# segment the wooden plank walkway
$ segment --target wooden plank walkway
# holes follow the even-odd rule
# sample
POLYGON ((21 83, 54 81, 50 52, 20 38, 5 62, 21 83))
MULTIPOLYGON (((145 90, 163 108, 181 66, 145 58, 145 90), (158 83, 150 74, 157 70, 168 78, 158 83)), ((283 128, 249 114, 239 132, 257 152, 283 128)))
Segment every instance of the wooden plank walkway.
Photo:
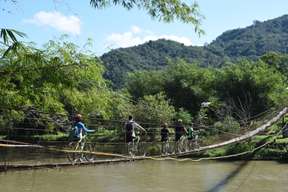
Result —
POLYGON ((109 159, 97 160, 90 162, 81 162, 73 163, 69 162, 57 163, 51 163, 31 164, 0 164, 0 171, 20 170, 38 169, 45 168, 54 168, 71 167, 89 165, 108 164, 112 163, 116 163, 127 162, 143 160, 147 159, 147 157, 136 157, 132 158, 121 158, 109 159))

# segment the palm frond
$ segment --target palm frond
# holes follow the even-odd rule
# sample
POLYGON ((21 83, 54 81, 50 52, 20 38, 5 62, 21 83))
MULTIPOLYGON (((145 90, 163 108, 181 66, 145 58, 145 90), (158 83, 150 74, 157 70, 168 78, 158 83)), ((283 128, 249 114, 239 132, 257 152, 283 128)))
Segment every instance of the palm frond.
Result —
POLYGON ((18 42, 17 38, 16 38, 17 36, 22 37, 26 37, 26 34, 22 32, 12 29, 1 28, 0 36, 1 40, 2 38, 3 44, 8 45, 11 40, 13 44, 14 43, 18 42))

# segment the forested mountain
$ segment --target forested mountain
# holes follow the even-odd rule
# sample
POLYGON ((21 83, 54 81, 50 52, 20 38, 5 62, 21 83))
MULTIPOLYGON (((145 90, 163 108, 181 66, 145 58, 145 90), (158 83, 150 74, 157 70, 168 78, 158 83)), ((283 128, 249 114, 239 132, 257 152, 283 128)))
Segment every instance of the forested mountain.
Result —
POLYGON ((139 70, 149 70, 160 69, 167 64, 167 59, 183 59, 190 63, 193 62, 200 62, 201 64, 206 66, 211 64, 214 65, 220 65, 222 61, 222 58, 207 49, 203 47, 189 46, 189 47, 179 43, 173 41, 161 39, 156 41, 150 41, 147 43, 141 45, 128 48, 122 48, 113 50, 108 53, 103 55, 101 58, 104 63, 106 67, 106 72, 105 76, 109 79, 117 86, 121 85, 121 84, 127 75, 127 72, 139 70))
POLYGON ((273 52, 286 53, 288 52, 288 15, 284 15, 284 16, 274 19, 262 22, 254 21, 253 25, 245 28, 240 29, 236 29, 225 32, 209 45, 210 49, 212 49, 218 53, 226 55, 230 57, 248 57, 253 58, 261 56, 266 53, 273 51, 273 52))
POLYGON ((147 70, 160 69, 167 64, 167 59, 183 59, 190 63, 197 62, 202 66, 209 66, 218 67, 226 61, 231 59, 233 60, 242 57, 257 58, 268 52, 288 53, 288 15, 284 15, 284 16, 274 19, 262 22, 256 21, 251 26, 244 28, 236 29, 225 32, 208 45, 202 47, 200 46, 188 46, 169 40, 164 40, 150 41, 141 45, 128 48, 122 48, 113 50, 103 55, 101 58, 106 68, 106 72, 105 77, 112 80, 114 88, 121 86, 128 72, 139 70, 147 70))

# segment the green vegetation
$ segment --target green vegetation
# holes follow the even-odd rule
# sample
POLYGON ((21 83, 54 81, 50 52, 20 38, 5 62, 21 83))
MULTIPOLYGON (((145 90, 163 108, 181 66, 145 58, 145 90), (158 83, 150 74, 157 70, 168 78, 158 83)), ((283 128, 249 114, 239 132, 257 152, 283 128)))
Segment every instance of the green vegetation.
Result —
POLYGON ((128 91, 136 101, 148 95, 153 95, 162 92, 170 101, 177 111, 183 109, 187 111, 196 119, 198 114, 204 118, 205 114, 209 116, 210 120, 205 121, 209 124, 214 123, 214 119, 219 118, 223 120, 229 115, 238 120, 246 121, 253 116, 267 109, 283 102, 287 95, 285 77, 273 67, 261 61, 253 61, 243 60, 233 65, 229 65, 217 70, 210 68, 202 68, 195 65, 188 64, 183 61, 177 61, 161 71, 149 71, 137 72, 130 75, 126 85, 128 91), (209 101, 211 104, 210 110, 201 111, 201 102, 209 101))
MULTIPOLYGON (((70 128, 72 118, 75 113, 81 113, 89 127, 98 131, 90 136, 96 141, 107 142, 123 140, 123 125, 128 115, 132 114, 138 122, 146 128, 148 133, 144 138, 148 141, 159 140, 159 129, 161 124, 168 123, 171 129, 176 119, 182 119, 185 125, 193 123, 195 128, 200 130, 201 143, 210 144, 229 138, 227 134, 233 135, 240 134, 261 124, 263 120, 258 115, 270 109, 276 109, 287 104, 288 93, 287 88, 288 72, 287 68, 288 58, 282 45, 277 47, 272 39, 282 42, 286 32, 283 26, 288 17, 284 16, 273 20, 261 23, 257 22, 252 26, 245 29, 239 29, 226 32, 209 45, 202 47, 188 47, 171 41, 161 40, 131 48, 114 50, 98 59, 89 49, 81 49, 72 43, 65 41, 65 37, 58 41, 50 41, 41 49, 37 48, 32 44, 18 43, 14 35, 24 36, 15 30, 12 34, 7 31, 1 32, 2 41, 0 51, 0 134, 10 138, 34 141, 66 140, 68 136, 67 132, 70 128), (268 30, 270 26, 274 26, 273 30, 268 30)), ((203 156, 211 156, 228 155, 251 150, 277 132, 280 127, 275 125, 265 135, 256 137, 248 143, 237 144, 208 152, 203 156)), ((267 149, 261 149, 257 157, 281 154, 286 150, 287 139, 281 137, 267 149)), ((151 155, 159 151, 159 146, 152 146, 148 148, 151 155)), ((111 1, 93 1, 96 6, 105 6, 111 1)), ((131 1, 132 4, 123 6, 137 6, 139 1, 131 1)), ((129 1, 113 1, 116 5, 120 3, 129 1)))
POLYGON ((185 46, 182 44, 176 42, 165 40, 150 41, 142 45, 123 49, 123 48, 113 50, 103 55, 101 58, 107 69, 105 76, 113 82, 114 88, 123 87, 128 72, 132 72, 140 70, 148 70, 163 69, 169 64, 168 60, 182 59, 189 63, 199 63, 200 66, 207 67, 219 67, 230 61, 234 62, 242 58, 257 59, 269 52, 273 52, 277 54, 278 61, 275 61, 275 65, 280 69, 287 72, 287 55, 282 57, 279 55, 287 53, 287 32, 288 15, 283 15, 285 16, 263 22, 255 21, 253 25, 242 29, 236 29, 228 31, 219 36, 215 41, 202 47, 198 46, 185 46))
POLYGON ((145 9, 152 18, 156 18, 160 20, 160 21, 171 22, 177 19, 184 23, 192 24, 195 28, 195 32, 199 34, 203 34, 203 30, 200 27, 202 17, 199 12, 199 5, 195 2, 191 5, 188 4, 187 1, 175 0, 171 1, 167 0, 138 0, 90 0, 91 5, 96 8, 102 8, 113 5, 120 5, 129 10, 135 7, 137 8, 141 8, 145 9))
POLYGON ((116 88, 122 87, 128 75, 127 74, 128 72, 132 72, 144 70, 157 70, 165 68, 169 62, 169 59, 182 59, 188 62, 188 63, 197 62, 201 64, 201 66, 220 66, 223 62, 223 57, 216 54, 210 51, 204 47, 194 47, 192 46, 188 47, 176 42, 168 40, 159 40, 155 41, 150 41, 142 45, 137 46, 129 48, 122 48, 113 50, 101 56, 101 60, 102 60, 107 69, 105 77, 113 82, 113 87, 116 88))
POLYGON ((71 126, 71 117, 76 113, 83 113, 87 124, 99 131, 94 136, 95 140, 104 141, 119 141, 123 136, 123 122, 130 113, 148 130, 148 139, 153 141, 159 132, 157 130, 162 123, 166 122, 172 125, 174 119, 183 119, 184 124, 193 123, 201 127, 214 127, 203 131, 202 135, 204 142, 211 143, 220 138, 222 133, 226 132, 238 134, 242 127, 250 128, 249 120, 260 113, 268 109, 286 104, 287 92, 287 76, 280 66, 284 63, 285 55, 268 54, 255 61, 249 60, 243 60, 218 68, 204 68, 197 65, 188 63, 183 60, 170 61, 167 67, 160 70, 130 73, 123 89, 116 91, 109 88, 109 82, 103 78, 104 68, 102 63, 88 50, 80 52, 76 45, 63 41, 49 41, 43 50, 37 49, 30 45, 19 44, 11 48, 1 50, 2 55, 0 69, 2 76, 0 83, 1 104, 0 119, 1 132, 8 133, 10 137, 37 137, 46 140, 54 139, 44 134, 55 134, 68 130, 71 126), (116 123, 109 123, 109 119, 121 120, 116 123), (32 129, 30 131, 20 130, 14 128, 32 129), (202 106, 203 102, 208 102, 209 106, 202 106), (104 122, 108 119, 108 124, 104 122))
POLYGON ((288 14, 283 16, 275 19, 269 20, 264 22, 254 21, 253 25, 242 29, 236 29, 225 32, 214 41, 209 46, 212 50, 216 52, 233 58, 246 56, 244 57, 257 58, 270 51, 270 52, 287 53, 287 48, 286 44, 287 40, 286 36, 288 31, 287 30, 287 26, 288 14))
POLYGON ((63 124, 69 120, 69 117, 77 112, 85 114, 92 113, 100 113, 104 119, 119 113, 113 108, 117 108, 115 93, 109 90, 106 85, 106 81, 102 76, 104 69, 100 61, 92 54, 88 52, 79 52, 77 46, 66 41, 60 42, 51 41, 46 45, 44 50, 40 50, 27 45, 19 44, 12 49, 8 48, 8 50, 2 49, 3 54, 0 61, 0 71, 1 75, 0 84, 0 103, 1 107, 0 118, 0 125, 4 128, 19 127, 41 129, 49 132, 63 128, 63 124))

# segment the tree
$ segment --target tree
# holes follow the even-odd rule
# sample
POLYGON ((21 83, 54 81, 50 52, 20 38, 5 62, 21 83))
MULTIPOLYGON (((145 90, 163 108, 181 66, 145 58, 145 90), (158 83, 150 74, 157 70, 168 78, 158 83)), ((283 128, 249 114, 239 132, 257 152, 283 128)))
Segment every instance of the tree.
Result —
POLYGON ((269 52, 261 57, 262 62, 263 61, 272 67, 274 67, 284 75, 285 75, 287 82, 288 76, 288 55, 286 54, 282 54, 274 52, 269 52))
POLYGON ((129 10, 135 7, 140 8, 147 10, 149 15, 153 18, 158 18, 160 21, 171 22, 177 19, 185 23, 189 23, 194 26, 195 30, 199 35, 205 33, 200 27, 201 20, 203 17, 199 12, 199 5, 195 2, 190 6, 183 1, 179 0, 90 0, 91 5, 96 8, 104 8, 108 6, 115 5, 121 5, 129 10))
POLYGON ((17 36, 21 37, 25 37, 26 36, 25 33, 12 29, 1 28, 0 37, 2 40, 1 44, 5 45, 9 45, 11 42, 14 43, 18 42, 17 38, 16 38, 17 36))
POLYGON ((134 116, 137 121, 146 123, 147 124, 143 124, 147 129, 148 130, 148 134, 152 140, 155 138, 157 132, 156 128, 159 128, 161 124, 165 123, 165 122, 169 123, 172 119, 175 113, 175 111, 174 107, 169 104, 169 100, 166 99, 165 95, 162 94, 164 93, 157 93, 159 94, 143 96, 145 97, 139 101, 135 107, 134 116))
MULTIPOLYGON (((46 114, 50 117, 60 113, 66 114, 66 118, 71 114, 78 112, 85 114, 92 112, 99 112, 105 117, 110 117, 112 113, 110 109, 110 105, 109 101, 112 97, 110 90, 106 86, 106 82, 103 78, 103 74, 104 68, 95 56, 86 53, 80 52, 74 44, 67 42, 60 42, 50 41, 43 51, 29 46, 17 47, 8 51, 0 60, 0 71, 1 75, 0 84, 0 122, 3 126, 7 123, 13 123, 20 124, 25 127, 22 123, 26 120, 31 108, 38 113, 46 114)), ((38 128, 38 124, 31 125, 32 120, 28 118, 30 126, 38 128)), ((47 128, 44 124, 43 128, 47 128)))
POLYGON ((286 84, 284 80, 284 76, 279 72, 272 67, 265 63, 260 60, 255 62, 246 60, 243 60, 235 64, 227 66, 222 69, 218 71, 216 80, 214 86, 216 90, 218 98, 232 108, 232 112, 233 116, 244 123, 248 121, 251 117, 256 115, 270 108, 271 107, 279 105, 284 99, 287 95, 285 91, 286 84))
POLYGON ((161 71, 146 71, 131 73, 126 84, 126 87, 130 94, 136 99, 138 99, 147 95, 152 95, 156 94, 160 92, 164 92, 167 97, 173 105, 177 110, 182 108, 188 111, 194 115, 198 112, 203 101, 207 101, 213 95, 211 87, 212 83, 214 80, 214 70, 209 68, 202 68, 194 64, 189 64, 182 60, 177 60, 169 63, 168 67, 161 71))

